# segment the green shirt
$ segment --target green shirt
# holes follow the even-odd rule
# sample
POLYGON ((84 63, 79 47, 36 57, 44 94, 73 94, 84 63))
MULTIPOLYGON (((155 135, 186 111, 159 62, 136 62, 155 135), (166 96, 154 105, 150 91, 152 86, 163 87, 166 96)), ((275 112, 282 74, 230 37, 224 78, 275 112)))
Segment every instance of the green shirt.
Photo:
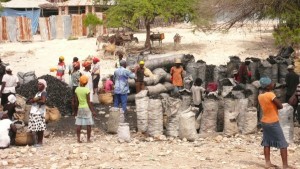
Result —
POLYGON ((88 108, 87 98, 87 94, 89 98, 89 96, 90 90, 88 88, 84 87, 77 87, 75 91, 76 94, 79 102, 79 107, 77 108, 88 108))

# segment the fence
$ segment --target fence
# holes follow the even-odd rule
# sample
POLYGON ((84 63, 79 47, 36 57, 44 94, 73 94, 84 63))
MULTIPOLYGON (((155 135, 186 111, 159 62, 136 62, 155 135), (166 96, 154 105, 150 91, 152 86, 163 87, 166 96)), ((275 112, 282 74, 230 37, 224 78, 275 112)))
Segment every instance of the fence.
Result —
POLYGON ((23 42, 32 41, 31 21, 31 19, 24 17, 12 17, 6 16, 4 17, 0 17, 0 42, 18 42, 16 41, 23 42))

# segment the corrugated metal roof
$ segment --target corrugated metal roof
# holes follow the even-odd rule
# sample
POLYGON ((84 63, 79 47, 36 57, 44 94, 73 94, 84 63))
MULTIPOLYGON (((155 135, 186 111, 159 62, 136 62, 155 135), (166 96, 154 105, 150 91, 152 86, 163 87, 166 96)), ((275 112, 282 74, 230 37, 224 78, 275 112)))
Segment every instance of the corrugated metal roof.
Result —
POLYGON ((5 8, 40 8, 39 5, 44 4, 51 4, 48 1, 44 0, 11 0, 11 1, 4 3, 2 3, 2 6, 5 8))

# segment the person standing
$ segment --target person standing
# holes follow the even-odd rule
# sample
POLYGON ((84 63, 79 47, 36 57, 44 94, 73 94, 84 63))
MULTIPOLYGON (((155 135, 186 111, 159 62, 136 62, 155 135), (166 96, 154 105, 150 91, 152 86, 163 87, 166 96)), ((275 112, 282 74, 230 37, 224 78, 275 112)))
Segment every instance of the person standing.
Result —
POLYGON ((266 165, 266 168, 274 167, 276 166, 271 163, 270 156, 270 147, 275 147, 280 149, 281 159, 282 157, 283 169, 288 168, 287 151, 288 144, 286 141, 285 137, 284 137, 282 129, 279 123, 278 110, 283 108, 282 104, 278 98, 276 96, 273 91, 274 85, 269 77, 262 77, 260 80, 260 84, 262 89, 263 89, 262 93, 258 95, 258 100, 263 112, 263 115, 261 120, 262 124, 263 132, 263 139, 261 145, 264 146, 264 153, 266 165))
POLYGON ((44 131, 46 129, 46 125, 45 118, 46 108, 47 92, 46 93, 47 84, 45 80, 43 79, 38 79, 38 91, 34 98, 28 100, 28 102, 32 104, 29 117, 28 130, 32 132, 33 136, 33 139, 36 147, 38 147, 42 146, 43 143, 44 131))
POLYGON ((4 68, 6 68, 4 64, 0 58, 0 86, 2 83, 2 79, 5 74, 6 69, 4 68))
POLYGON ((248 67, 250 65, 251 61, 249 60, 245 60, 245 62, 241 64, 239 68, 238 73, 237 79, 236 79, 238 83, 245 84, 248 82, 250 82, 250 79, 252 75, 248 67))
POLYGON ((93 82, 93 94, 98 93, 98 86, 100 78, 100 65, 99 61, 101 61, 96 57, 94 57, 93 60, 92 76, 93 82))
POLYGON ((80 70, 79 72, 80 67, 80 63, 78 62, 73 62, 73 66, 71 76, 72 93, 73 94, 72 99, 72 112, 73 110, 72 114, 75 114, 76 110, 77 112, 77 107, 75 105, 75 91, 79 84, 79 79, 81 75, 80 70))
POLYGON ((170 72, 172 79, 172 84, 175 86, 174 91, 176 94, 179 90, 183 89, 183 74, 184 70, 182 66, 181 65, 181 61, 180 59, 176 59, 175 62, 175 66, 172 67, 170 72))
POLYGON ((128 78, 135 78, 135 74, 126 69, 126 62, 125 60, 121 60, 120 63, 120 67, 115 70, 114 75, 115 82, 114 95, 114 107, 116 107, 118 108, 120 104, 121 104, 123 112, 126 112, 127 106, 127 96, 130 91, 129 89, 128 78))
POLYGON ((68 69, 69 69, 68 75, 69 73, 70 79, 69 84, 71 88, 73 87, 72 84, 73 84, 72 81, 72 76, 71 78, 72 74, 72 73, 74 69, 74 64, 77 63, 78 63, 79 67, 80 70, 80 62, 79 62, 77 57, 74 57, 73 60, 74 61, 70 64, 68 69))
POLYGON ((57 71, 56 75, 57 79, 60 79, 58 80, 64 81, 64 76, 66 68, 66 66, 64 62, 64 57, 62 56, 59 57, 59 62, 57 66, 57 71))
POLYGON ((80 82, 80 86, 76 88, 75 92, 76 94, 75 96, 77 105, 75 106, 78 107, 78 112, 76 111, 74 115, 75 115, 76 120, 75 124, 77 127, 76 131, 77 135, 77 142, 79 143, 83 142, 80 140, 81 128, 83 126, 87 126, 87 142, 90 142, 91 130, 91 125, 94 125, 94 121, 93 120, 92 115, 95 116, 96 114, 92 104, 91 105, 90 99, 90 95, 91 91, 87 88, 85 87, 87 84, 90 78, 84 75, 82 76, 81 76, 79 80, 80 82))
POLYGON ((2 82, 0 95, 1 99, 1 105, 3 106, 8 103, 8 96, 11 94, 15 95, 16 93, 16 92, 15 88, 19 86, 19 81, 18 77, 12 74, 12 68, 9 66, 7 66, 6 69, 6 73, 3 77, 2 82))
POLYGON ((191 88, 192 97, 194 105, 198 107, 199 109, 200 110, 196 113, 195 118, 197 119, 200 114, 203 110, 203 106, 202 103, 204 96, 203 97, 205 90, 202 86, 201 86, 203 82, 201 78, 196 78, 196 79, 192 87, 191 88))
MULTIPOLYGON (((89 61, 85 61, 82 65, 84 68, 84 69, 81 74, 86 76, 88 77, 88 81, 86 85, 87 88, 91 91, 93 91, 93 82, 92 75, 90 71, 91 69, 91 64, 93 64, 89 61)), ((94 93, 90 92, 90 102, 93 102, 93 94, 94 93)))
POLYGON ((144 61, 140 61, 139 64, 140 65, 136 67, 135 71, 136 77, 135 81, 136 87, 136 93, 139 93, 142 89, 143 91, 145 87, 144 80, 145 72, 144 74, 145 70, 144 65, 145 64, 144 61))
POLYGON ((286 87, 286 102, 288 102, 288 101, 293 94, 295 93, 297 86, 299 83, 299 75, 297 75, 294 71, 294 66, 292 65, 287 66, 288 72, 285 79, 286 87))

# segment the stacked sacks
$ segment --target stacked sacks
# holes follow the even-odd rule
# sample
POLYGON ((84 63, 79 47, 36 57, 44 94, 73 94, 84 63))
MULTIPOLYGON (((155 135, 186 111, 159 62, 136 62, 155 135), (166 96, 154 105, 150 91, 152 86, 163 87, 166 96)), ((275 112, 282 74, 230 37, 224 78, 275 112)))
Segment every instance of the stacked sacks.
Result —
POLYGON ((148 110, 149 114, 148 115, 148 126, 147 133, 151 136, 158 136, 163 134, 163 118, 162 105, 162 101, 159 99, 149 99, 149 105, 151 105, 152 106, 148 106, 148 110))
POLYGON ((230 60, 227 64, 227 76, 229 77, 233 76, 232 75, 233 70, 238 70, 241 63, 241 61, 239 57, 235 56, 233 56, 229 57, 230 60))
POLYGON ((135 97, 136 110, 137 118, 137 127, 139 132, 146 132, 148 127, 148 111, 149 97, 147 97, 147 90, 143 90, 136 94, 135 97))
POLYGON ((274 92, 277 98, 283 103, 287 102, 286 101, 286 88, 281 84, 276 83, 275 86, 274 92))
POLYGON ((256 132, 257 128, 257 109, 254 107, 249 107, 248 109, 247 107, 247 112, 244 113, 243 118, 242 120, 241 118, 242 125, 243 123, 241 133, 244 134, 252 134, 256 132))
POLYGON ((165 111, 167 116, 166 129, 166 134, 167 136, 176 137, 178 136, 179 124, 179 115, 180 115, 178 111, 182 103, 180 99, 176 99, 171 97, 165 99, 166 105, 165 111))
POLYGON ((255 81, 259 79, 260 78, 259 71, 259 67, 261 63, 261 60, 257 58, 248 58, 252 61, 249 65, 249 70, 250 70, 252 74, 251 79, 251 81, 255 81))
POLYGON ((273 59, 275 58, 271 56, 266 60, 271 64, 272 68, 271 66, 272 71, 271 69, 272 72, 270 77, 273 83, 277 83, 278 81, 278 65, 275 59, 273 59))
POLYGON ((200 133, 212 133, 216 132, 217 127, 217 123, 218 113, 219 103, 216 97, 211 99, 210 98, 206 98, 203 102, 203 113, 201 118, 200 127, 200 133))
POLYGON ((294 110, 293 107, 286 103, 284 103, 283 106, 283 108, 279 110, 279 119, 280 125, 283 131, 284 136, 286 140, 289 144, 293 143, 294 131, 293 114, 294 110))
POLYGON ((238 133, 237 119, 239 114, 235 110, 236 105, 236 101, 234 99, 230 98, 225 98, 224 101, 224 134, 229 135, 233 135, 238 133))
MULTIPOLYGON (((207 65, 206 68, 205 75, 205 79, 204 83, 205 81, 204 85, 208 84, 209 83, 214 82, 214 70, 216 66, 214 65, 207 65)), ((201 79, 203 80, 202 77, 201 79)))
POLYGON ((179 137, 180 139, 184 139, 184 138, 188 140, 189 141, 194 141, 196 138, 197 134, 195 126, 195 114, 196 113, 192 112, 191 107, 186 110, 182 112, 181 113, 179 119, 179 137))
POLYGON ((113 107, 109 109, 109 117, 107 123, 107 132, 113 134, 117 134, 120 122, 120 117, 122 109, 113 107))
POLYGON ((257 107, 258 105, 258 88, 252 84, 246 84, 246 90, 248 90, 246 97, 247 98, 249 99, 249 107, 257 107))
POLYGON ((214 77, 213 75, 214 79, 214 82, 219 82, 219 80, 227 78, 227 69, 226 65, 219 65, 221 66, 216 66, 214 70, 214 77))
POLYGON ((272 66, 268 61, 264 60, 265 61, 262 61, 260 66, 259 67, 259 71, 260 77, 266 77, 266 76, 271 78, 272 76, 272 66))

